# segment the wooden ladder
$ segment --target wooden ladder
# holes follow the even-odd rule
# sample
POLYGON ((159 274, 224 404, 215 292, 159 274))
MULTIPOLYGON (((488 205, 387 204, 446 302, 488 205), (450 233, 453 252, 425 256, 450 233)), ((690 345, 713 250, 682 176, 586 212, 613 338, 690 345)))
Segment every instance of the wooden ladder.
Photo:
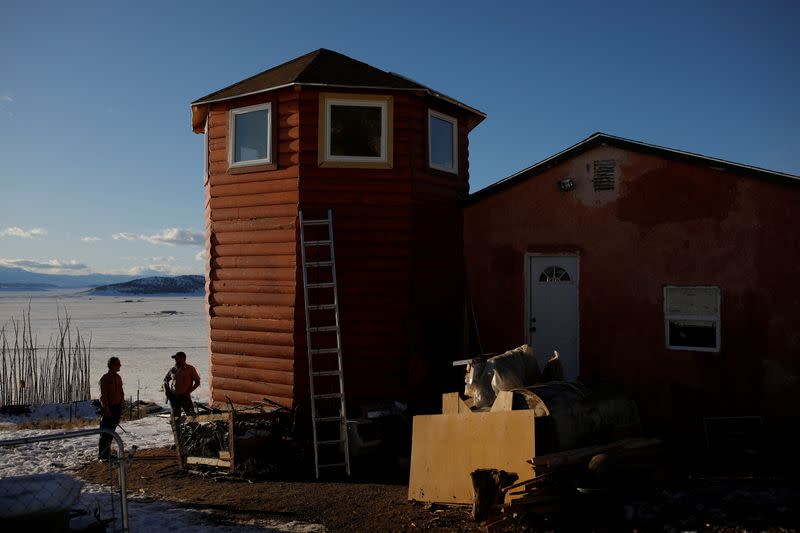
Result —
POLYGON ((333 234, 332 211, 328 209, 326 219, 306 220, 301 209, 299 215, 305 305, 306 337, 308 356, 309 384, 311 399, 312 430, 316 478, 320 477, 320 470, 343 468, 349 477, 351 472, 343 372, 337 284, 333 234))

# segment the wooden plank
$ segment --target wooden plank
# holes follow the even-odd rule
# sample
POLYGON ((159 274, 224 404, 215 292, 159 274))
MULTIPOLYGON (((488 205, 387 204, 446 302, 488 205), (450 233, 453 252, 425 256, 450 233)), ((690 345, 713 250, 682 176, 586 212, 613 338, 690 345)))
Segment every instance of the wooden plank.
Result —
MULTIPOLYGON (((293 396, 294 386, 288 385, 273 383, 265 383, 241 379, 226 378, 211 376, 212 386, 222 388, 228 390, 237 391, 265 396, 279 396, 287 398, 293 396)), ((531 467, 528 467, 529 472, 531 467)))
POLYGON ((212 341, 210 343, 211 351, 219 353, 238 354, 273 358, 294 359, 294 346, 286 346, 264 345, 251 343, 212 341))
POLYGON ((251 343, 269 345, 288 346, 292 346, 294 342, 294 333, 287 333, 267 332, 247 330, 234 330, 218 329, 212 327, 210 332, 212 341, 251 343))
POLYGON ((494 412, 511 411, 513 402, 513 392, 509 391, 499 391, 493 404, 492 403, 491 411, 494 412))
POLYGON ((248 406, 262 404, 264 403, 264 398, 274 401, 290 409, 293 404, 293 398, 273 395, 256 394, 227 389, 220 387, 212 387, 211 393, 211 397, 214 402, 221 406, 227 406, 228 399, 236 405, 248 406))
POLYGON ((231 197, 236 198, 245 195, 291 191, 297 189, 298 178, 285 178, 281 179, 277 179, 253 182, 219 185, 210 185, 210 194, 212 198, 221 197, 231 197))
POLYGON ((215 231, 214 236, 216 240, 216 244, 243 244, 266 243, 278 243, 295 242, 296 233, 294 227, 285 229, 275 229, 254 231, 232 232, 215 231))
POLYGON ((185 464, 199 464, 219 467, 223 467, 230 468, 232 465, 232 461, 203 457, 199 457, 187 456, 185 460, 185 464))
POLYGON ((259 369, 266 370, 284 372, 293 372, 294 364, 294 360, 244 355, 240 355, 212 352, 210 358, 212 364, 235 367, 259 369))
POLYGON ((211 282, 211 290, 217 295, 224 293, 273 294, 295 294, 296 284, 292 282, 288 283, 271 280, 241 280, 237 281, 225 280, 215 280, 211 282))
POLYGON ((456 504, 472 504, 473 492, 470 473, 479 468, 494 468, 517 474, 522 479, 530 478, 532 474, 530 466, 526 461, 535 455, 534 428, 534 417, 532 412, 525 410, 514 411, 473 413, 469 415, 427 415, 413 417, 412 451, 408 498, 419 501, 456 504))
POLYGON ((211 363, 211 376, 218 378, 223 378, 236 379, 264 383, 272 383, 280 385, 294 385, 294 372, 274 371, 255 368, 251 368, 232 366, 224 366, 211 363))
POLYGON ((471 411, 465 402, 460 397, 459 393, 455 392, 456 393, 446 393, 442 395, 442 414, 448 415, 465 414, 470 414, 471 411))
POLYGON ((241 318, 229 317, 211 317, 210 322, 211 328, 220 329, 260 331, 282 333, 294 333, 294 320, 258 319, 241 318))
POLYGON ((295 302, 295 297, 294 293, 282 294, 277 294, 268 292, 258 293, 232 292, 222 292, 212 291, 211 296, 211 301, 213 304, 234 305, 264 305, 293 306, 295 302))
POLYGON ((214 233, 221 232, 255 231, 289 229, 295 228, 295 224, 296 216, 278 216, 256 219, 245 220, 223 221, 212 223, 211 228, 214 233))
POLYGON ((252 244, 217 244, 212 247, 212 253, 214 257, 225 256, 241 256, 286 255, 295 255, 297 245, 294 240, 289 242, 276 242, 252 244))
POLYGON ((212 280, 264 280, 291 281, 295 279, 296 268, 286 268, 276 267, 274 268, 230 268, 214 269, 212 273, 212 280))
POLYGON ((212 305, 210 311, 212 316, 232 317, 239 318, 272 319, 294 319, 294 307, 266 306, 262 306, 216 305, 212 305))
MULTIPOLYGON (((290 255, 245 256, 219 257, 212 257, 210 263, 212 267, 216 269, 235 268, 254 268, 277 267, 294 267, 297 263, 296 255, 290 255)), ((285 280, 274 280, 277 281, 287 281, 285 280)))

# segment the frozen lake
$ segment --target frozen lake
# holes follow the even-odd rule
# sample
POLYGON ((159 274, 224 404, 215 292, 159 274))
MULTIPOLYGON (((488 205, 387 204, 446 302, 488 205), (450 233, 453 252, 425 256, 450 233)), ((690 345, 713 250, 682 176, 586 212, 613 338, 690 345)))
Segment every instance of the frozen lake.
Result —
MULTIPOLYGON (((122 364, 121 372, 126 398, 149 400, 165 403, 161 385, 164 376, 173 363, 170 356, 180 350, 187 353, 187 361, 198 369, 202 383, 192 397, 198 401, 208 402, 208 337, 203 296, 89 296, 80 294, 80 290, 67 290, 32 292, 0 292, 0 327, 5 326, 8 339, 11 318, 21 319, 30 304, 31 324, 38 346, 46 347, 50 337, 58 338, 58 312, 69 313, 73 334, 76 326, 88 346, 91 337, 91 368, 92 398, 99 397, 98 381, 105 372, 108 358, 113 355, 120 357, 122 364)), ((10 336, 12 343, 14 338, 12 329, 10 336)))

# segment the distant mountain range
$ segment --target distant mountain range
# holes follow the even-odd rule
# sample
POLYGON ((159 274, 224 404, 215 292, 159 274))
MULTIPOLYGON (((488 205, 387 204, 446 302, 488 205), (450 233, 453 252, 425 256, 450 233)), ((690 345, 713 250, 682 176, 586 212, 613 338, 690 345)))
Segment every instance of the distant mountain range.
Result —
POLYGON ((135 295, 158 294, 183 294, 200 295, 204 294, 205 284, 205 276, 195 275, 185 275, 173 277, 150 277, 138 279, 122 283, 106 285, 93 288, 86 292, 90 294, 105 295, 135 295))
POLYGON ((113 294, 113 290, 121 290, 116 294, 137 294, 134 290, 139 289, 138 294, 152 294, 172 292, 177 293, 202 293, 204 286, 204 276, 188 276, 166 277, 153 276, 144 278, 128 275, 93 274, 81 275, 44 274, 32 272, 19 268, 0 266, 0 291, 42 291, 58 289, 83 288, 92 287, 105 290, 95 290, 94 294, 113 294), (123 287, 130 282, 135 284, 128 287, 123 287), (120 289, 109 289, 120 285, 120 289), (169 280, 183 280, 173 282, 169 280))

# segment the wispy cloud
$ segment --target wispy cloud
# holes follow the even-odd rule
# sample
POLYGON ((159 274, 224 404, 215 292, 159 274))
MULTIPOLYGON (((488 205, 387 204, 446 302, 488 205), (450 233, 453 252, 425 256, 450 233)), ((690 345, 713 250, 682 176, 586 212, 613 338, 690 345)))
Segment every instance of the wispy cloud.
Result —
POLYGON ((0 237, 8 237, 31 238, 43 236, 47 234, 46 230, 42 228, 33 228, 29 230, 24 229, 19 227, 9 227, 4 229, 0 230, 0 237))
POLYGON ((14 95, 8 92, 4 92, 0 94, 0 113, 6 114, 10 117, 14 116, 13 112, 9 110, 5 110, 14 102, 14 95))
POLYGON ((20 268, 33 271, 45 271, 52 273, 71 272, 88 270, 88 266, 75 260, 66 260, 52 259, 45 261, 38 261, 22 259, 0 259, 0 266, 20 268))
POLYGON ((177 245, 202 245, 204 242, 204 234, 200 232, 196 232, 189 230, 174 228, 169 228, 156 233, 147 235, 145 234, 137 234, 129 232, 122 232, 111 235, 114 240, 124 240, 129 241, 136 240, 140 240, 156 244, 172 246, 177 245))
POLYGON ((79 239, 83 242, 90 243, 96 242, 101 240, 101 238, 92 236, 84 236, 79 239))
POLYGON ((195 259, 200 262, 201 262, 205 261, 207 256, 206 251, 205 249, 200 251, 195 255, 195 259))

